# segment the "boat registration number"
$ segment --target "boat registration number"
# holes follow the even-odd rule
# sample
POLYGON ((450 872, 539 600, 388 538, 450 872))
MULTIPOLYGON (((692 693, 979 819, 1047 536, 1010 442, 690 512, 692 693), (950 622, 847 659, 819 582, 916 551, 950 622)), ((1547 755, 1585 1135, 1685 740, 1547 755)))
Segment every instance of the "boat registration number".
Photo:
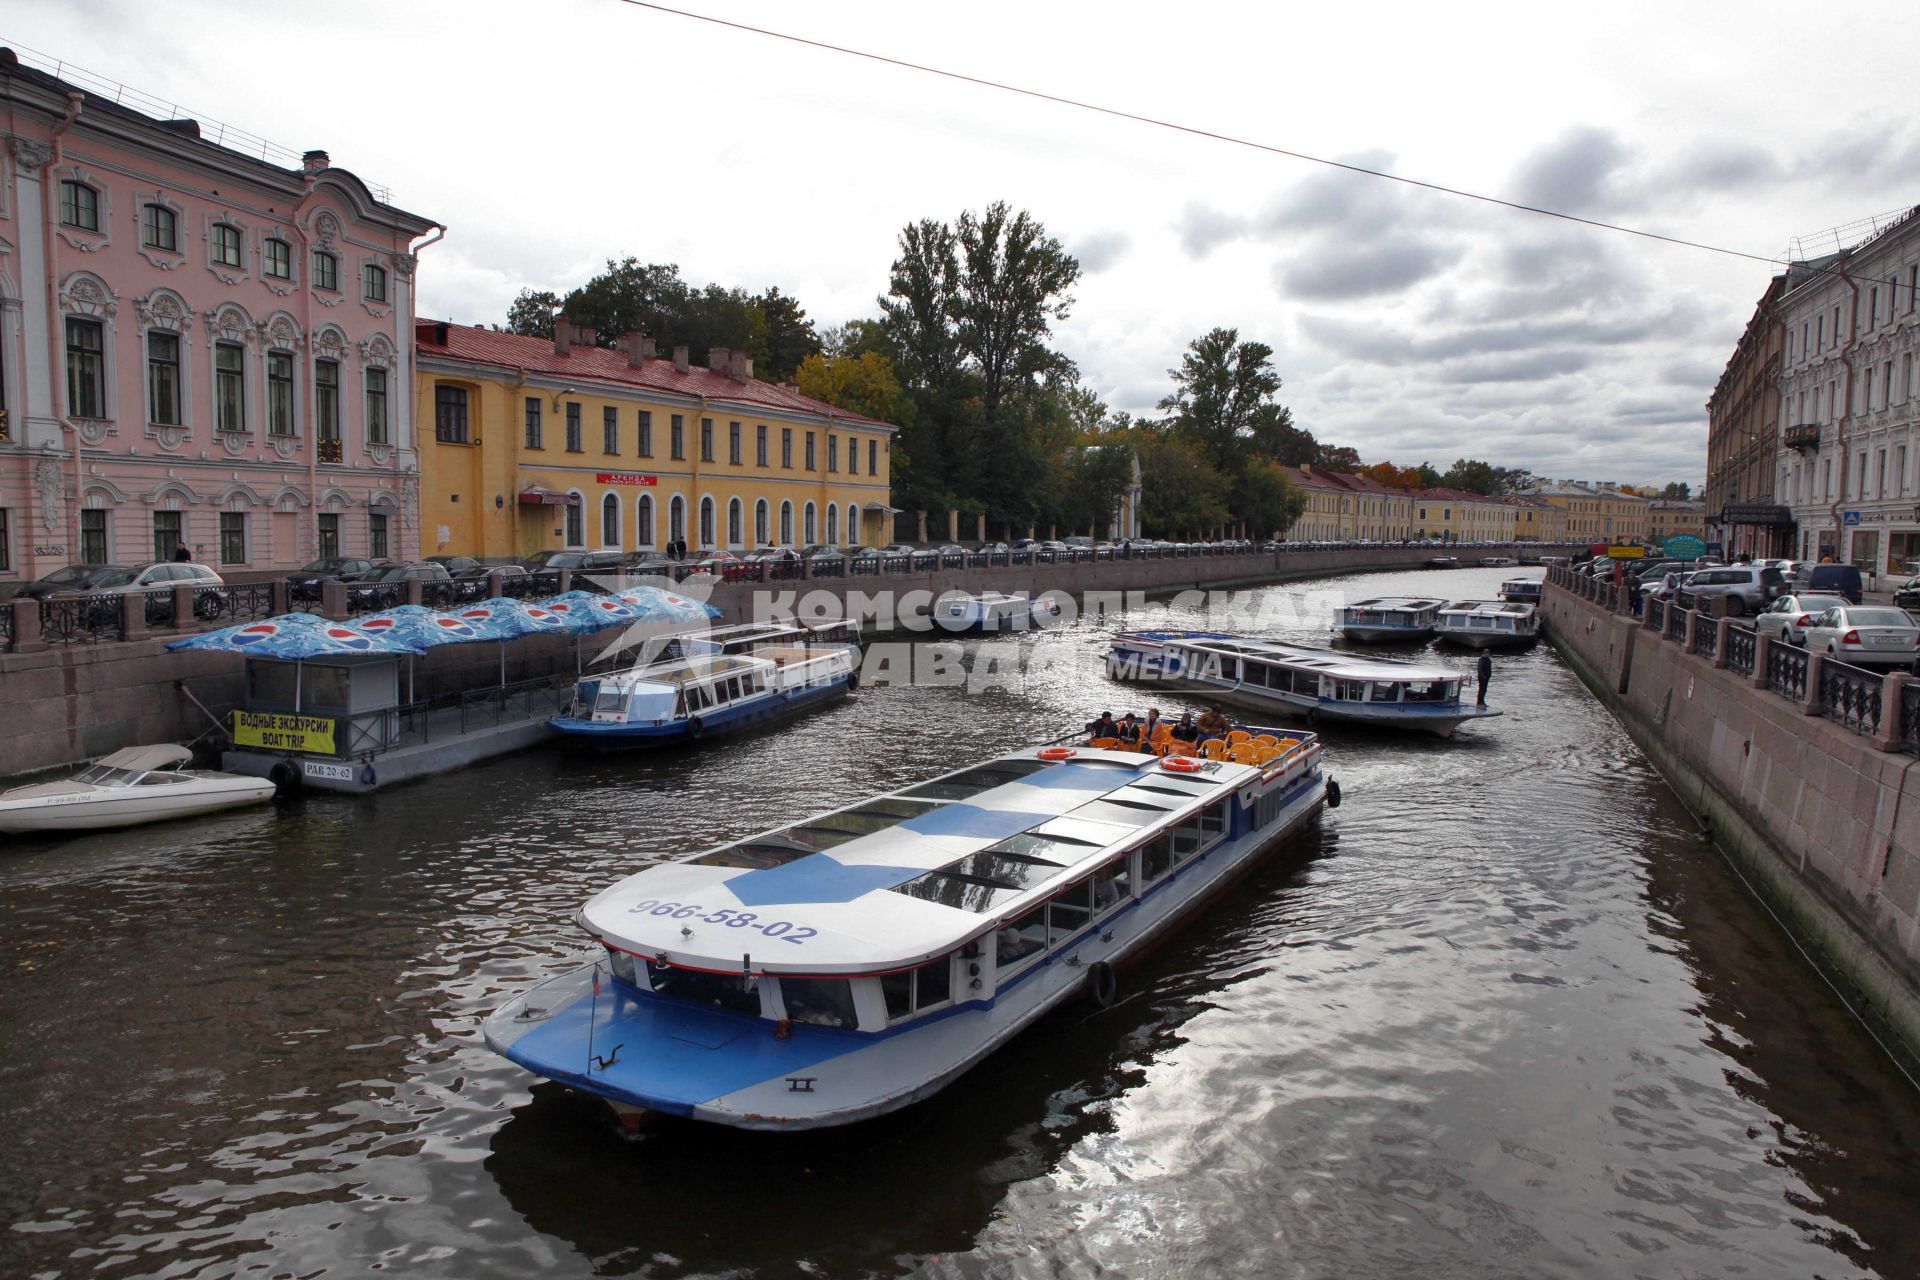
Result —
POLYGON ((755 930, 767 937, 798 945, 818 934, 816 929, 784 920, 762 920, 757 913, 726 908, 710 911, 702 905, 649 899, 630 905, 629 912, 683 920, 697 918, 700 922, 733 928, 755 930))
POLYGON ((338 764, 305 760, 301 765, 303 773, 309 777, 350 782, 355 778, 354 766, 347 764, 338 764))

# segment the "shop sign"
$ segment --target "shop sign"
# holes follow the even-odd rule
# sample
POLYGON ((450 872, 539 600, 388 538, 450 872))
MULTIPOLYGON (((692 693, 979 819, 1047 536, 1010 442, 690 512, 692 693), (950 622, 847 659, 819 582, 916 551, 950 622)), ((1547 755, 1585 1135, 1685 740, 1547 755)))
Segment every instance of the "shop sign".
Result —
POLYGON ((330 755, 335 753, 335 718, 234 710, 232 738, 236 746, 330 755))
POLYGON ((647 487, 655 487, 658 483, 658 476, 653 474, 626 472, 603 472, 596 475, 597 482, 602 484, 647 487))

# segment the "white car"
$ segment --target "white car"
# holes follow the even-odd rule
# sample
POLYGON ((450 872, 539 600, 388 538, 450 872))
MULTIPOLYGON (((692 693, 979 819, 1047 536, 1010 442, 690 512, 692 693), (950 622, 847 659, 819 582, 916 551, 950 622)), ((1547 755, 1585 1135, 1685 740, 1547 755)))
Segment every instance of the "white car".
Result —
POLYGON ((1849 602, 1839 596, 1819 594, 1784 595, 1754 618, 1755 635, 1770 635, 1794 645, 1805 645, 1805 628, 1814 617, 1831 609, 1849 607, 1849 602))
POLYGON ((1828 609, 1814 617, 1804 628, 1805 645, 1809 653, 1822 653, 1852 665, 1912 665, 1920 654, 1920 629, 1904 610, 1887 606, 1847 605, 1828 609))

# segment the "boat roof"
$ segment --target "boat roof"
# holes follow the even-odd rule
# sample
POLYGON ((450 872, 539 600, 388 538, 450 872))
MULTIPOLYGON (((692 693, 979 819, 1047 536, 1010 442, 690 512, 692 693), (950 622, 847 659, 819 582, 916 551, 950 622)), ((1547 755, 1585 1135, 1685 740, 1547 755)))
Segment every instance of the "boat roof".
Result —
POLYGON ((192 752, 186 748, 175 744, 160 744, 125 748, 94 761, 96 765, 135 771, 147 771, 176 767, 192 760, 192 752))
POLYGON ((1081 748, 1069 760, 1047 761, 1030 748, 638 873, 595 896, 581 911, 582 926, 611 945, 683 966, 719 971, 827 974, 899 970, 953 950, 1030 907, 1157 824, 1172 825, 1274 768, 1207 760, 1193 773, 1168 772, 1157 757, 1081 748), (747 927, 712 918, 724 909, 735 919, 748 912, 747 927))
POLYGON ((602 678, 604 683, 653 684, 679 686, 705 679, 725 676, 772 665, 768 659, 744 655, 704 654, 634 668, 602 678))
POLYGON ((1450 667, 1368 657, 1289 642, 1216 633, 1129 632, 1116 637, 1117 642, 1136 637, 1164 643, 1177 643, 1193 649, 1271 661, 1304 670, 1318 671, 1341 678, 1383 681, 1388 680, 1421 682, 1462 680, 1462 674, 1450 667))
POLYGON ((1347 605, 1347 609, 1400 610, 1419 610, 1438 607, 1445 603, 1441 598, 1430 598, 1390 596, 1360 600, 1347 605))
POLYGON ((1496 600, 1465 600, 1449 603, 1441 614, 1524 615, 1535 611, 1536 606, 1528 603, 1496 600))

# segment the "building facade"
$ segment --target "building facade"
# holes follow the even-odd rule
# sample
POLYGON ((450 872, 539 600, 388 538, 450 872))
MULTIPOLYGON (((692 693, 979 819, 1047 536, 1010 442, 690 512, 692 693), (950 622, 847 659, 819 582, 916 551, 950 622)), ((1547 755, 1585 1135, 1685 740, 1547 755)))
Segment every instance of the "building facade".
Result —
POLYGON ((1430 488, 1414 491, 1411 538, 1470 542, 1483 541, 1509 542, 1515 538, 1515 509, 1503 498, 1446 488, 1430 488))
POLYGON ((1513 509, 1514 535, 1515 541, 1560 544, 1568 541, 1565 510, 1535 495, 1520 495, 1508 497, 1502 500, 1513 509))
POLYGON ((618 350, 596 347, 593 332, 561 320, 554 341, 426 320, 417 325, 418 412, 423 423, 420 554, 461 554, 498 562, 556 549, 656 550, 681 540, 692 550, 742 550, 769 544, 883 544, 891 538, 890 445, 895 428, 753 378, 748 357, 715 347, 708 368, 690 366, 683 346, 669 360, 656 357, 651 341, 631 334, 618 350))
POLYGON ((1587 544, 1632 545, 1643 544, 1649 536, 1649 500, 1621 490, 1613 484, 1589 484, 1568 480, 1541 485, 1536 495, 1565 512, 1565 538, 1570 542, 1587 544))
MULTIPOLYGON (((1704 501, 1686 500, 1654 499, 1647 504, 1647 544, 1656 546, 1663 545, 1668 538, 1680 535, 1689 535, 1706 540, 1706 505, 1704 501)), ((1751 554, 1766 555, 1771 554, 1763 551, 1751 554)))
POLYGON ((1783 371, 1779 383, 1780 447, 1776 458, 1775 493, 1784 497, 1797 527, 1797 558, 1838 559, 1877 573, 1901 573, 1920 556, 1920 439, 1916 439, 1916 354, 1920 352, 1920 207, 1915 207, 1860 244, 1795 273, 1778 304, 1784 339, 1783 371))
POLYGON ((415 542, 417 460, 411 397, 414 242, 437 224, 393 207, 318 150, 288 168, 204 140, 193 120, 157 120, 22 64, 9 49, 0 53, 0 397, 0 578, 32 578, 72 562, 125 563, 187 555, 222 570, 287 569, 323 554, 383 554, 415 542))
POLYGON ((1726 555, 1787 556, 1794 542, 1791 511, 1777 500, 1774 485, 1781 425, 1779 388, 1785 343, 1785 328, 1778 314, 1778 303, 1793 277, 1786 272, 1770 280, 1707 404, 1709 426, 1704 528, 1685 530, 1721 544, 1726 555))

